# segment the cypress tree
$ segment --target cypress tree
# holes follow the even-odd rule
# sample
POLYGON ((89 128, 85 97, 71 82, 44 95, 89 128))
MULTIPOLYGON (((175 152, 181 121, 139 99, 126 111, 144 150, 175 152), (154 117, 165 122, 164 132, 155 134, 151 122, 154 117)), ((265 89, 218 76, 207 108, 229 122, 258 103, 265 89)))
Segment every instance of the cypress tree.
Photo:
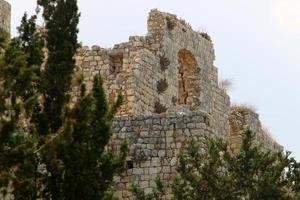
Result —
POLYGON ((113 177, 118 171, 122 170, 127 148, 125 142, 121 147, 118 155, 106 149, 111 135, 110 127, 113 114, 122 102, 121 95, 111 108, 107 107, 106 99, 100 77, 95 76, 93 90, 91 94, 86 95, 83 88, 81 97, 73 109, 68 112, 63 128, 62 132, 58 134, 59 139, 48 145, 44 152, 44 159, 47 166, 47 170, 51 173, 46 188, 48 195, 55 199, 66 199, 70 200, 83 199, 105 199, 111 197, 112 191, 113 177))
MULTIPOLYGON (((111 135, 110 129, 113 116, 122 102, 121 95, 112 107, 107 106, 106 98, 100 76, 95 76, 93 91, 89 94, 85 94, 85 87, 82 83, 82 91, 81 98, 72 109, 68 107, 68 94, 70 81, 75 63, 74 56, 77 46, 77 26, 79 17, 76 0, 41 0, 37 3, 43 7, 43 15, 46 25, 45 36, 37 30, 36 16, 29 17, 25 14, 22 19, 22 23, 18 29, 19 37, 10 40, 0 31, 0 46, 5 51, 0 51, 0 80, 1 84, 0 93, 0 187, 12 188, 15 199, 113 199, 113 176, 122 169, 126 153, 126 144, 122 145, 117 154, 107 148, 111 135), (44 40, 47 44, 48 54, 44 70, 43 68, 44 60, 43 54, 44 40), (25 121, 27 125, 20 123, 25 121)), ((5 189, 0 191, 5 193, 5 189)))
MULTIPOLYGON (((0 174, 0 188, 13 188, 13 194, 16 199, 21 199, 25 197, 29 199, 37 199, 38 189, 38 182, 40 175, 37 169, 38 165, 38 158, 34 152, 38 144, 38 137, 33 133, 28 132, 21 123, 24 119, 25 121, 27 117, 23 115, 28 107, 28 101, 23 100, 24 95, 31 89, 31 84, 34 73, 31 67, 27 65, 28 55, 23 49, 19 38, 15 38, 11 40, 2 38, 8 36, 5 34, 6 36, 0 34, 1 41, 9 41, 6 45, 3 45, 4 49, 0 56, 0 78, 1 82, 0 95, 0 174)), ((3 196, 5 196, 5 190, 1 190, 3 196)))
POLYGON ((28 17, 27 13, 26 12, 22 18, 21 23, 21 25, 17 28, 19 34, 18 38, 20 39, 22 48, 27 55, 28 55, 27 64, 29 66, 35 66, 40 67, 42 64, 44 60, 44 54, 43 50, 45 43, 44 45, 43 31, 42 29, 38 30, 36 23, 37 17, 38 16, 34 15, 29 18, 28 17))
POLYGON ((77 0, 39 0, 38 3, 44 9, 43 16, 45 21, 47 33, 46 36, 46 45, 48 52, 48 58, 46 64, 42 83, 44 99, 44 115, 47 119, 45 121, 49 124, 50 132, 56 132, 61 127, 62 123, 61 115, 64 107, 68 100, 68 94, 71 78, 75 64, 74 56, 78 47, 77 36, 78 30, 77 26, 79 21, 79 16, 77 4, 77 0))
POLYGON ((38 199, 39 183, 41 176, 37 169, 39 161, 38 156, 34 153, 39 143, 39 138, 36 133, 28 130, 30 125, 21 123, 28 119, 32 110, 32 105, 36 103, 38 90, 37 87, 40 74, 40 66, 43 59, 42 52, 43 45, 42 41, 36 33, 36 24, 35 26, 36 15, 27 20, 27 15, 24 15, 20 27, 18 28, 19 36, 15 38, 10 39, 8 34, 0 30, 0 48, 2 49, 0 53, 0 80, 1 84, 0 93, 0 168, 0 187, 9 188, 13 188, 13 194, 16 199, 21 199, 25 197, 28 199, 38 199))

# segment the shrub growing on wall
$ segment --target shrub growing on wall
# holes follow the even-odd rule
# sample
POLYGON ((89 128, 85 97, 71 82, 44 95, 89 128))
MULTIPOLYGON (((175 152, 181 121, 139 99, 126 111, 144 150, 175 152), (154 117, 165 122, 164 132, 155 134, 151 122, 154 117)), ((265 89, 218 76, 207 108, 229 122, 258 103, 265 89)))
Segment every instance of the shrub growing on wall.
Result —
POLYGON ((157 90, 159 94, 160 94, 166 91, 168 87, 168 83, 166 79, 162 79, 158 81, 157 84, 157 90))

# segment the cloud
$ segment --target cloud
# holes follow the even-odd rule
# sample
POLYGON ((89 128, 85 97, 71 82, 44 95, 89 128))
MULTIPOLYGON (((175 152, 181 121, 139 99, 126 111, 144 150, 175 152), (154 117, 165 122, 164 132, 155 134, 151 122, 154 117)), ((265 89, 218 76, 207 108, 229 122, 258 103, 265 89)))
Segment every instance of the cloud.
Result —
POLYGON ((292 33, 300 33, 300 1, 298 0, 274 0, 273 3, 272 8, 272 12, 273 18, 276 24, 281 31, 292 33))

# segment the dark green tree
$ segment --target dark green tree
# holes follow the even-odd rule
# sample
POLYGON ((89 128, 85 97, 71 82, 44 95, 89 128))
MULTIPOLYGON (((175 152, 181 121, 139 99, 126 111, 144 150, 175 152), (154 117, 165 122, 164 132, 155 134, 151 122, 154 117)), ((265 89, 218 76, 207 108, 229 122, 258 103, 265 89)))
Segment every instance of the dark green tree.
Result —
POLYGON ((114 174, 122 169, 127 149, 125 142, 121 147, 118 156, 111 151, 106 150, 107 145, 111 136, 110 128, 113 114, 123 101, 121 95, 114 105, 110 109, 107 105, 101 79, 97 75, 94 80, 93 93, 86 95, 83 85, 81 97, 73 109, 71 109, 67 115, 63 128, 56 139, 45 148, 44 159, 46 161, 47 169, 51 174, 48 180, 46 189, 49 196, 55 199, 106 199, 108 194, 111 190, 112 183, 114 174))
POLYGON ((45 47, 44 40, 44 29, 40 28, 41 29, 38 29, 36 23, 37 17, 38 16, 34 15, 29 18, 28 17, 27 13, 26 12, 22 18, 21 23, 21 24, 18 28, 19 36, 18 36, 21 42, 21 46, 24 51, 28 56, 27 63, 28 66, 36 66, 40 67, 44 61, 44 53, 43 48, 45 47))
POLYGON ((26 72, 24 75, 23 79, 27 81, 27 88, 21 96, 23 101, 27 102, 26 110, 31 112, 27 113, 32 115, 32 110, 34 106, 38 103, 37 100, 39 94, 40 96, 40 89, 41 75, 42 65, 44 61, 44 47, 45 47, 43 35, 43 30, 37 28, 36 22, 37 16, 33 15, 29 19, 26 13, 25 13, 21 21, 21 25, 17 28, 19 33, 18 40, 20 41, 20 45, 22 50, 26 56, 26 72))
POLYGON ((152 199, 159 200, 167 200, 166 193, 167 188, 166 184, 162 181, 160 177, 157 177, 155 181, 156 186, 154 187, 152 192, 149 193, 145 193, 144 190, 139 187, 138 184, 134 183, 132 185, 130 189, 133 193, 135 196, 137 200, 154 200, 152 199))
POLYGON ((1 53, 3 54, 3 50, 7 48, 9 40, 9 34, 4 30, 0 29, 0 50, 2 51, 1 53))
POLYGON ((45 37, 47 50, 48 50, 48 58, 46 64, 42 83, 44 99, 44 117, 47 119, 43 121, 48 123, 48 126, 42 126, 51 129, 49 130, 43 130, 44 134, 50 132, 54 133, 62 126, 62 113, 65 105, 68 101, 69 98, 68 93, 73 70, 75 66, 75 61, 74 56, 78 47, 77 36, 78 30, 77 26, 79 21, 79 16, 77 4, 77 0, 38 0, 38 4, 44 9, 43 16, 45 21, 47 33, 45 37))
MULTIPOLYGON (((13 192, 12 192, 16 199, 21 199, 25 196, 32 200, 37 198, 39 179, 40 175, 37 169, 39 160, 34 152, 38 143, 38 139, 34 133, 31 133, 25 130, 26 126, 21 122, 26 122, 26 114, 28 106, 28 101, 24 101, 23 98, 24 94, 31 88, 31 82, 33 74, 32 68, 28 67, 27 62, 28 56, 23 50, 19 38, 14 38, 9 42, 9 38, 2 38, 8 36, 8 34, 0 34, 1 41, 8 41, 3 47, 0 57, 0 82, 1 86, 0 91, 0 160, 0 188, 13 188, 13 192)), ((4 196, 6 191, 3 190, 4 196)))
POLYGON ((0 32, 0 43, 1 47, 0 58, 0 187, 11 189, 15 199, 113 199, 112 177, 123 168, 126 150, 126 144, 122 145, 118 152, 112 152, 108 146, 111 135, 110 127, 113 116, 122 102, 121 95, 113 106, 108 106, 100 77, 96 76, 92 93, 86 94, 83 83, 81 97, 74 107, 70 109, 68 95, 70 82, 75 64, 74 57, 77 46, 77 26, 79 17, 76 0, 42 0, 37 3, 43 8, 43 15, 46 26, 46 31, 37 29, 35 16, 29 18, 25 14, 19 29, 19 37, 10 40, 4 32, 0 32), (48 54, 45 59, 43 54, 44 40, 48 54))
MULTIPOLYGON (((173 199, 178 200, 211 199, 220 200, 238 200, 242 199, 249 200, 292 200, 299 199, 300 164, 294 158, 290 157, 290 153, 264 151, 258 146, 254 145, 254 134, 248 129, 244 135, 241 148, 239 154, 234 155, 228 151, 228 145, 219 139, 206 138, 201 142, 192 140, 181 152, 178 157, 177 168, 178 175, 169 185, 172 189, 173 199)), ((142 190, 135 189, 134 191, 139 200, 151 199, 152 194, 145 195, 142 190)))
POLYGON ((179 174, 175 179, 172 187, 175 199, 223 199, 232 199, 232 188, 230 184, 231 178, 227 169, 230 164, 223 160, 231 159, 227 149, 227 145, 220 140, 210 138, 206 138, 200 143, 193 140, 188 144, 187 148, 180 153, 178 157, 177 170, 179 174))

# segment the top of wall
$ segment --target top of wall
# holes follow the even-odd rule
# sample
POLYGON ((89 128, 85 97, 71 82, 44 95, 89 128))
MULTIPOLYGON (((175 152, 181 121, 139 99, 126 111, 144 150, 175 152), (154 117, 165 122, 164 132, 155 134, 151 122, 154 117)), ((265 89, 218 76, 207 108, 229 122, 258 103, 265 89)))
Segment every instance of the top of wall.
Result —
POLYGON ((241 138, 243 135, 245 130, 250 129, 255 135, 255 142, 261 146, 263 150, 282 151, 283 147, 275 141, 275 140, 270 133, 269 133, 262 127, 261 122, 259 118, 259 116, 253 109, 242 106, 232 106, 231 109, 229 120, 230 130, 230 140, 229 138, 231 149, 234 153, 238 151, 241 144, 241 138))
MULTIPOLYGON (((211 37, 206 33, 198 31, 193 30, 193 29, 189 23, 173 14, 162 12, 156 9, 152 9, 149 14, 148 19, 148 35, 159 35, 170 36, 170 30, 181 31, 185 33, 187 33, 191 32, 199 36, 199 40, 205 39, 204 41, 209 42, 207 43, 212 43, 211 37)), ((180 35, 175 35, 178 36, 180 35)))
MULTIPOLYGON (((143 115, 148 116, 154 114, 170 113, 195 112, 202 111, 210 116, 211 120, 211 126, 215 133, 230 136, 234 144, 239 143, 234 140, 240 141, 240 136, 245 127, 249 126, 259 133, 259 140, 263 142, 265 146, 277 149, 279 148, 272 139, 263 134, 259 119, 255 113, 243 112, 233 112, 230 108, 230 99, 226 92, 219 87, 218 82, 218 70, 214 65, 215 55, 213 45, 209 35, 193 30, 189 24, 175 15, 159 11, 155 9, 150 11, 147 22, 148 28, 148 33, 144 36, 131 36, 127 42, 117 44, 112 48, 107 49, 96 46, 89 48, 85 47, 79 50, 77 56, 77 66, 76 77, 83 77, 88 91, 92 88, 94 75, 100 73, 104 82, 104 86, 109 102, 113 102, 116 98, 118 92, 122 92, 124 98, 124 102, 118 114, 122 116, 126 115, 133 116, 143 115), (237 138, 232 130, 231 122, 241 124, 237 138), (238 118, 241 114, 242 118, 238 118)), ((73 97, 79 96, 80 90, 80 86, 72 86, 73 97)), ((74 103, 77 98, 73 98, 74 103)))
POLYGON ((145 36, 129 36, 129 41, 116 44, 111 48, 102 48, 98 45, 93 45, 92 47, 84 46, 82 50, 85 52, 89 50, 99 51, 100 50, 106 50, 110 54, 117 54, 124 49, 129 50, 140 48, 147 48, 150 50, 157 51, 161 49, 163 44, 159 45, 159 43, 163 43, 164 37, 170 37, 182 40, 181 36, 184 36, 179 34, 174 34, 174 32, 181 32, 186 34, 183 34, 189 36, 184 38, 189 39, 191 35, 196 36, 196 41, 191 41, 199 45, 204 42, 211 47, 211 53, 214 53, 213 46, 211 38, 207 33, 193 30, 193 29, 189 23, 173 14, 162 12, 156 9, 152 9, 149 13, 147 23, 147 32, 145 36), (138 42, 142 42, 139 45, 138 42), (173 37, 172 35, 171 31, 173 33, 173 37))
POLYGON ((98 71, 106 81, 104 80, 107 87, 107 94, 111 93, 112 100, 115 95, 114 94, 117 90, 124 91, 125 100, 130 104, 122 113, 142 113, 149 114, 154 112, 155 102, 160 102, 161 106, 166 108, 166 110, 173 109, 178 104, 185 105, 193 110, 202 110, 208 113, 213 113, 214 106, 212 101, 216 96, 221 95, 228 105, 229 99, 226 93, 221 91, 218 87, 218 74, 217 69, 213 64, 215 58, 213 45, 208 35, 197 31, 194 31, 188 23, 172 14, 159 11, 155 9, 150 11, 147 22, 148 26, 148 33, 144 36, 130 36, 128 42, 117 44, 112 48, 108 49, 101 48, 97 45, 90 48, 85 47, 78 51, 77 64, 81 71, 86 74, 86 80, 90 79, 90 76, 98 71), (158 91, 158 83, 164 83, 169 86, 164 92, 158 91), (141 95, 147 99, 141 100, 141 95))
POLYGON ((11 20, 11 5, 7 2, 3 0, 0 0, 0 29, 4 29, 6 32, 10 33, 10 28, 11 30, 10 26, 11 20))

